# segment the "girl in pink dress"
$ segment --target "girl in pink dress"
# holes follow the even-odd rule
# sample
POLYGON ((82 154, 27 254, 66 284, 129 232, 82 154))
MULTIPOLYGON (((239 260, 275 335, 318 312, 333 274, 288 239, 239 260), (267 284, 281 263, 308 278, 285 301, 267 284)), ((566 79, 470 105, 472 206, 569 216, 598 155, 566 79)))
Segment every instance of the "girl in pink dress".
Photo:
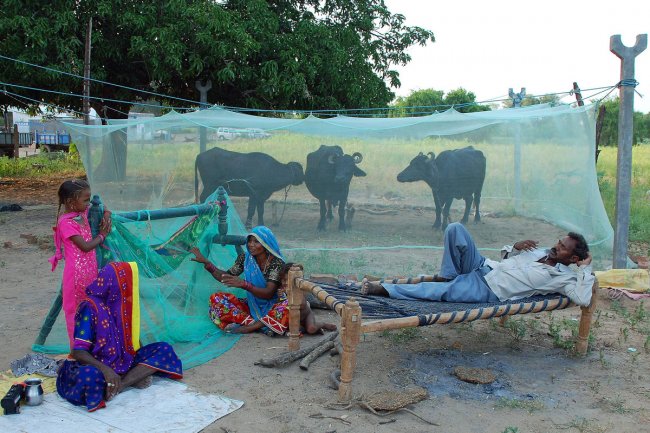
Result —
POLYGON ((74 317, 77 306, 85 297, 85 288, 97 278, 98 272, 95 248, 102 244, 111 229, 110 213, 106 212, 100 226, 100 234, 93 238, 88 219, 91 193, 89 184, 83 180, 67 180, 61 184, 58 190, 59 206, 57 213, 57 225, 53 228, 54 232, 55 255, 49 260, 54 271, 59 260, 65 257, 65 264, 62 283, 63 309, 66 321, 67 330, 71 345, 74 338, 74 317), (65 214, 60 215, 62 205, 65 210, 65 214))

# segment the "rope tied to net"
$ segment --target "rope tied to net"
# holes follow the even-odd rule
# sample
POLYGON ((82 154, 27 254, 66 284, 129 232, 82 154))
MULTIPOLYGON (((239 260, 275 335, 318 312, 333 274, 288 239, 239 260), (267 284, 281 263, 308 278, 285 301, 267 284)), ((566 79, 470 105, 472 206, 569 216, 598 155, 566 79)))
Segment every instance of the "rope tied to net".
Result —
POLYGON ((637 95, 639 95, 639 97, 643 98, 643 95, 639 93, 636 89, 636 88, 639 83, 636 79, 622 79, 617 83, 616 87, 620 88, 621 87, 632 87, 637 95))

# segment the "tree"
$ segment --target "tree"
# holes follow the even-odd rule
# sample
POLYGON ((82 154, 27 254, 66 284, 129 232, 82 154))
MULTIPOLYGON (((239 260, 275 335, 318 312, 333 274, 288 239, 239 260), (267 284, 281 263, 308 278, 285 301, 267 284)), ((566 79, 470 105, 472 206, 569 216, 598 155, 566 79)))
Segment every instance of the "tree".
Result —
MULTIPOLYGON (((532 96, 534 95, 525 96, 521 103, 521 106, 528 106, 542 104, 546 104, 555 105, 559 104, 560 99, 558 95, 550 94, 552 95, 532 96)), ((513 108, 513 101, 509 100, 502 103, 504 108, 513 108)))
POLYGON ((452 107, 459 112, 467 112, 486 111, 491 109, 488 106, 476 104, 476 97, 474 93, 461 88, 450 91, 446 96, 443 91, 431 89, 425 89, 413 91, 407 97, 398 97, 393 105, 394 109, 390 113, 390 117, 398 117, 430 114, 435 111, 444 111, 452 107))
MULTIPOLYGON (((605 107, 605 113, 602 126, 600 144, 606 146, 618 146, 618 132, 619 110, 620 101, 618 97, 603 100, 602 103, 605 107)), ((632 142, 634 145, 650 142, 650 113, 644 114, 640 112, 634 112, 633 117, 633 129, 632 142)))
MULTIPOLYGON (((82 76, 86 22, 93 20, 91 74, 93 78, 119 84, 125 87, 94 83, 91 90, 93 108, 106 118, 125 118, 131 102, 154 97, 169 105, 186 107, 198 99, 194 81, 210 79, 213 85, 208 101, 233 106, 278 109, 352 108, 384 106, 395 97, 390 88, 400 86, 398 73, 391 67, 408 63, 407 47, 435 40, 431 31, 404 25, 405 16, 391 14, 382 0, 194 0, 61 0, 53 2, 34 0, 5 0, 0 12, 0 42, 5 56, 82 76), (181 101, 137 93, 130 87, 186 99, 181 101)), ((69 93, 82 94, 82 80, 5 59, 0 64, 0 75, 7 83, 25 85, 18 93, 29 98, 17 103, 13 96, 0 95, 0 105, 38 106, 41 101, 81 111, 82 99, 69 93), (59 93, 36 90, 51 89, 59 93)), ((102 161, 99 166, 114 165, 118 178, 125 176, 126 152, 125 138, 119 130, 106 144, 116 149, 114 161, 102 161)))
MULTIPOLYGON (((235 106, 286 109, 352 108, 385 106, 394 96, 389 88, 400 86, 399 77, 393 66, 406 64, 411 59, 406 50, 409 46, 435 40, 431 31, 404 25, 404 16, 391 14, 382 0, 230 0, 217 3, 212 0, 172 0, 156 2, 145 0, 64 0, 49 3, 35 0, 5 0, 0 13, 0 38, 5 56, 82 76, 85 29, 88 18, 93 20, 91 76, 98 79, 190 100, 196 100, 195 79, 211 79, 213 84, 209 101, 235 106)), ((0 64, 0 73, 4 82, 60 91, 63 95, 26 89, 6 88, 29 98, 79 110, 82 105, 79 96, 66 96, 65 92, 81 94, 82 80, 4 60, 0 64)), ((124 117, 130 105, 115 100, 135 101, 152 97, 127 89, 93 83, 91 95, 103 98, 92 103, 96 111, 112 118, 124 117)), ((188 106, 192 103, 159 98, 169 105, 188 106)), ((0 104, 8 102, 6 97, 0 95, 0 104)))

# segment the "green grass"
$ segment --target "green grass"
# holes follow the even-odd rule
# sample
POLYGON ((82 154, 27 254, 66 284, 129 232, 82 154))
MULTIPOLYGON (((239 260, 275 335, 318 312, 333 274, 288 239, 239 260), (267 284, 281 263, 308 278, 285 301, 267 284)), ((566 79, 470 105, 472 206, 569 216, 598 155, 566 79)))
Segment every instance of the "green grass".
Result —
POLYGON ((511 399, 503 397, 498 400, 496 404, 496 408, 502 409, 506 408, 515 409, 522 409, 527 411, 530 413, 541 410, 545 409, 545 404, 541 401, 533 399, 531 400, 521 400, 514 398, 511 399))
POLYGON ((40 154, 32 157, 15 159, 6 157, 0 157, 0 177, 23 178, 35 178, 56 176, 62 178, 80 176, 84 174, 84 169, 77 155, 57 152, 46 154, 40 154))
MULTIPOLYGON (((629 241, 646 242, 650 241, 650 146, 645 145, 634 147, 632 151, 632 175, 629 235, 629 241)), ((617 148, 613 147, 604 147, 600 153, 597 166, 599 186, 604 205, 611 223, 615 224, 617 148)))
MULTIPOLYGON (((394 139, 377 142, 355 139, 329 141, 325 138, 292 134, 277 133, 267 140, 235 140, 231 142, 208 142, 208 149, 217 145, 240 152, 265 151, 282 162, 299 161, 304 165, 305 155, 322 144, 338 143, 348 152, 360 151, 365 157, 360 166, 368 173, 368 177, 355 179, 355 188, 351 189, 351 199, 361 201, 393 193, 415 202, 431 206, 430 193, 423 183, 398 184, 394 178, 418 152, 439 151, 446 148, 457 148, 468 144, 462 141, 441 138, 407 141, 394 139)), ((129 147, 129 162, 128 173, 138 173, 138 184, 145 184, 148 177, 155 178, 162 172, 172 172, 161 182, 171 184, 183 184, 182 194, 193 195, 194 161, 198 144, 194 142, 175 142, 172 147, 137 143, 129 147), (153 160, 167 161, 168 167, 152 167, 153 160)), ((574 159, 569 158, 558 164, 557 159, 549 160, 549 155, 561 153, 562 149, 555 143, 527 147, 525 170, 521 173, 527 197, 541 196, 542 190, 550 188, 556 198, 570 188, 559 188, 576 181, 571 174, 575 169, 574 159), (532 168, 543 161, 554 164, 554 170, 562 175, 549 185, 531 182, 537 170, 532 168)), ((650 238, 650 146, 642 145, 633 147, 631 198, 629 241, 647 243, 650 238)), ((62 178, 83 175, 83 168, 76 153, 68 154, 53 154, 17 159, 0 157, 0 177, 24 177, 31 178, 56 176, 62 178)), ((490 176, 486 177, 483 200, 485 209, 497 210, 504 215, 512 206, 508 199, 501 203, 501 198, 510 194, 504 187, 512 184, 512 145, 474 142, 474 146, 484 151, 488 157, 490 176)), ((617 147, 603 147, 596 167, 599 189, 610 223, 615 223, 617 147)), ((99 145, 94 147, 91 158, 96 165, 102 154, 99 145)), ((297 192, 309 198, 306 188, 292 190, 292 195, 297 192)), ((543 205, 553 207, 552 202, 543 205)))
POLYGON ((387 330, 381 331, 379 335, 383 338, 387 338, 395 344, 399 344, 404 343, 420 338, 421 336, 420 329, 413 327, 411 328, 405 328, 395 331, 387 330))

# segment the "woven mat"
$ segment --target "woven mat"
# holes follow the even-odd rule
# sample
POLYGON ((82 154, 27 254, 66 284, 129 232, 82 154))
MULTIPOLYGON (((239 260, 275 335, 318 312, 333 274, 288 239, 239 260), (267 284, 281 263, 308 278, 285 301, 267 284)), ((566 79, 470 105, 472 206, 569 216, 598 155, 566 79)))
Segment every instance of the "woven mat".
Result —
POLYGON ((380 319, 397 318, 440 313, 471 310, 503 305, 516 305, 524 303, 567 298, 559 294, 554 294, 530 297, 518 300, 492 303, 463 303, 441 302, 418 300, 401 300, 378 296, 362 295, 359 290, 361 284, 349 282, 337 286, 328 284, 316 283, 321 287, 336 298, 338 302, 345 303, 350 297, 354 297, 361 306, 364 318, 371 319, 380 319))

